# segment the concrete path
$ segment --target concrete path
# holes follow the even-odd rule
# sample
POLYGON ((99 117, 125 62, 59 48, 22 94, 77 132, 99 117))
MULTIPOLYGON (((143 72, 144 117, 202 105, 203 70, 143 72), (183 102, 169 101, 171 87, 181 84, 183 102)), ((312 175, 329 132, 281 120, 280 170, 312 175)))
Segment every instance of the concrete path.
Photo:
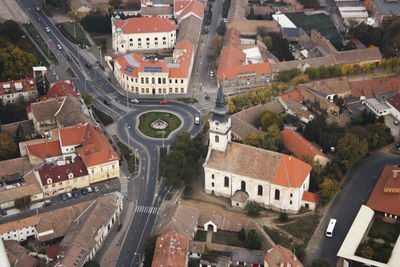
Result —
POLYGON ((208 232, 207 230, 206 243, 212 243, 212 239, 213 231, 209 230, 208 232))

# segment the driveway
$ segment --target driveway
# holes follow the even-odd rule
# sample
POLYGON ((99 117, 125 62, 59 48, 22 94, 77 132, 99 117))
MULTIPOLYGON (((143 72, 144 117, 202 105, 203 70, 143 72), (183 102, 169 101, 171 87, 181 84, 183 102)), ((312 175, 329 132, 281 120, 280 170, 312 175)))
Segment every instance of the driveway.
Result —
POLYGON ((328 258, 335 267, 338 259, 336 255, 355 217, 361 205, 366 203, 377 181, 381 172, 386 164, 400 164, 400 156, 386 153, 377 152, 371 154, 369 158, 364 159, 357 163, 350 172, 340 191, 326 212, 308 244, 306 251, 307 258, 305 264, 309 264, 314 258, 328 258), (336 218, 337 222, 334 235, 331 239, 325 236, 325 231, 329 221, 332 218, 336 218))

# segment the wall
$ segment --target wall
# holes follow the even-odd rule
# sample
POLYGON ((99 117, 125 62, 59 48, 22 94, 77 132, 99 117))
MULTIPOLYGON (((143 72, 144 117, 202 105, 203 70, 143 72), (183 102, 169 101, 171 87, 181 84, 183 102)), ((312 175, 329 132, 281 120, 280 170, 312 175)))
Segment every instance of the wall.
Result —
POLYGON ((176 32, 175 30, 167 32, 138 33, 131 34, 127 34, 115 32, 116 30, 114 26, 113 27, 112 41, 113 47, 113 51, 121 53, 126 53, 130 51, 140 51, 153 50, 172 49, 176 42, 176 32))
POLYGON ((36 237, 37 235, 37 233, 34 227, 35 226, 29 226, 23 228, 8 232, 9 233, 4 233, 0 235, 1 239, 6 240, 13 240, 19 242, 26 240, 29 236, 33 236, 36 237))
POLYGON ((94 166, 88 168, 89 178, 89 183, 91 184, 110 179, 119 177, 120 173, 119 166, 119 162, 120 161, 117 160, 107 163, 94 166))

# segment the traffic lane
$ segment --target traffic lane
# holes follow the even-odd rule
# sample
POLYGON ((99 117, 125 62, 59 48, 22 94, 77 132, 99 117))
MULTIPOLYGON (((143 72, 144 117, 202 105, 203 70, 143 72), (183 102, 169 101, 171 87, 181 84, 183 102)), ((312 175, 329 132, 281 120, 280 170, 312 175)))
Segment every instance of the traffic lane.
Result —
POLYGON ((386 164, 400 164, 400 156, 391 154, 379 153, 372 153, 369 158, 364 159, 358 162, 350 172, 343 185, 341 190, 334 200, 322 224, 326 227, 331 218, 336 218, 337 222, 333 238, 326 238, 324 234, 320 240, 319 244, 316 246, 316 250, 312 258, 325 257, 329 259, 333 265, 338 260, 336 255, 362 204, 366 204, 367 201, 377 181, 382 170, 386 164))

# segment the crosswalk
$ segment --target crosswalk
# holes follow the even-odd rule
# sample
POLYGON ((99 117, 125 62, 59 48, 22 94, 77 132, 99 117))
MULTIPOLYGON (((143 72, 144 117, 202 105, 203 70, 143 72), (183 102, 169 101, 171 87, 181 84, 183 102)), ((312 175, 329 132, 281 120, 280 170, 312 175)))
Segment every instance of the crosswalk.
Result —
POLYGON ((159 209, 158 207, 148 206, 144 206, 140 205, 135 208, 135 213, 138 212, 138 213, 142 213, 157 214, 159 209))

